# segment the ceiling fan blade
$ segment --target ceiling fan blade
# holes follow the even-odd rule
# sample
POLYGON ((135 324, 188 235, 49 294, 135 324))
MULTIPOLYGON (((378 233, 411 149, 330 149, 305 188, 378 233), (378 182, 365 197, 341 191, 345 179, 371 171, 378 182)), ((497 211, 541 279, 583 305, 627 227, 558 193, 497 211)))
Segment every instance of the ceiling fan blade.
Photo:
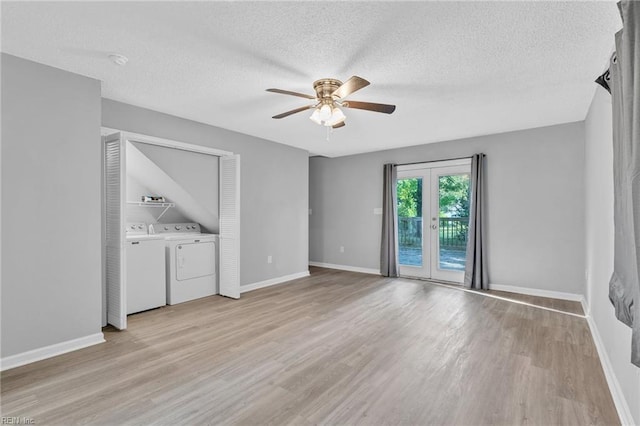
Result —
POLYGON ((370 82, 360 77, 356 76, 352 76, 337 89, 331 94, 339 98, 344 98, 349 95, 369 85, 370 82))
POLYGON ((334 129, 337 129, 345 126, 346 125, 344 121, 341 122, 331 127, 334 129))
POLYGON ((307 110, 315 107, 315 105, 308 105, 310 106, 305 106, 279 114, 272 117, 274 119, 279 119, 284 118, 293 114, 307 110))
POLYGON ((315 100, 317 98, 314 96, 305 94, 291 91, 284 90, 280 89, 270 88, 271 89, 266 89, 266 91, 276 93, 290 95, 304 98, 309 99, 315 100))
POLYGON ((366 102, 354 101, 350 101, 343 102, 343 106, 349 108, 359 109, 390 114, 394 112, 397 107, 395 105, 383 104, 366 102))

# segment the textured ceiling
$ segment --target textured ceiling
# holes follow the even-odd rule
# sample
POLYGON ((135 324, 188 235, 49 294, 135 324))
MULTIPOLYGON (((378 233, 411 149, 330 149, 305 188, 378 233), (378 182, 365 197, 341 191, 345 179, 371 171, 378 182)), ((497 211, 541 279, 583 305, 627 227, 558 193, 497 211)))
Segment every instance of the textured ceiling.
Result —
POLYGON ((593 81, 602 70, 613 47, 613 34, 621 25, 614 2, 163 2, 127 2, 11 3, 2 1, 2 51, 101 80, 105 97, 306 149, 315 154, 336 156, 583 120, 595 89, 593 81), (326 129, 311 122, 307 111, 281 120, 272 120, 270 116, 307 104, 307 100, 264 92, 270 86, 313 94, 312 81, 328 76, 344 80, 355 73, 373 83, 349 98, 398 105, 393 115, 345 109, 347 127, 332 132, 328 142, 326 129), (110 63, 106 56, 111 51, 129 56, 129 63, 123 68, 110 63))

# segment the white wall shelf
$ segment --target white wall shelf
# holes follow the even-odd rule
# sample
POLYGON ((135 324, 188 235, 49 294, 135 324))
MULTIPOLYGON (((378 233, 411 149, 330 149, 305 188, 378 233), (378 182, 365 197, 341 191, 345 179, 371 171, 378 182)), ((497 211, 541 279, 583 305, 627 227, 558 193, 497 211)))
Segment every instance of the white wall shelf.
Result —
POLYGON ((167 212, 169 208, 175 207, 175 203, 163 203, 147 202, 127 201, 127 205, 134 206, 143 207, 147 207, 162 208, 164 209, 156 219, 157 221, 167 212))

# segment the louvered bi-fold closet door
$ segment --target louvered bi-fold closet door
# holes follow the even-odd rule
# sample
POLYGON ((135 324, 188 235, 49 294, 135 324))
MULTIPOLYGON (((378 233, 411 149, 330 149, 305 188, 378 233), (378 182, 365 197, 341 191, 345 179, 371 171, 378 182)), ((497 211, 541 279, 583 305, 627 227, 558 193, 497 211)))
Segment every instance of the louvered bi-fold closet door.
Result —
POLYGON ((230 155, 220 157, 220 240, 219 255, 220 259, 219 278, 219 294, 225 296, 236 299, 240 298, 240 274, 239 270, 240 264, 239 256, 240 252, 240 155, 230 155))
POLYGON ((105 258, 106 266, 105 276, 107 299, 107 322, 120 330, 126 329, 127 325, 126 307, 125 256, 124 248, 125 238, 125 201, 125 185, 126 181, 125 158, 125 142, 120 133, 105 137, 104 146, 104 184, 105 234, 106 254, 105 258))

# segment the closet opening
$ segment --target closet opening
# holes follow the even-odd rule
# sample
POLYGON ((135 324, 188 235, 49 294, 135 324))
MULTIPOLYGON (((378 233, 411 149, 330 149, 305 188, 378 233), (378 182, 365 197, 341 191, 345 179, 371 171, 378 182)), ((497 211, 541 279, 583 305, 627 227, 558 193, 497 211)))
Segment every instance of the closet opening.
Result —
POLYGON ((168 305, 172 305, 216 294, 232 298, 239 298, 240 156, 228 151, 143 135, 103 128, 103 144, 104 148, 102 228, 103 244, 103 326, 110 324, 121 330, 127 328, 127 315, 168 305))

